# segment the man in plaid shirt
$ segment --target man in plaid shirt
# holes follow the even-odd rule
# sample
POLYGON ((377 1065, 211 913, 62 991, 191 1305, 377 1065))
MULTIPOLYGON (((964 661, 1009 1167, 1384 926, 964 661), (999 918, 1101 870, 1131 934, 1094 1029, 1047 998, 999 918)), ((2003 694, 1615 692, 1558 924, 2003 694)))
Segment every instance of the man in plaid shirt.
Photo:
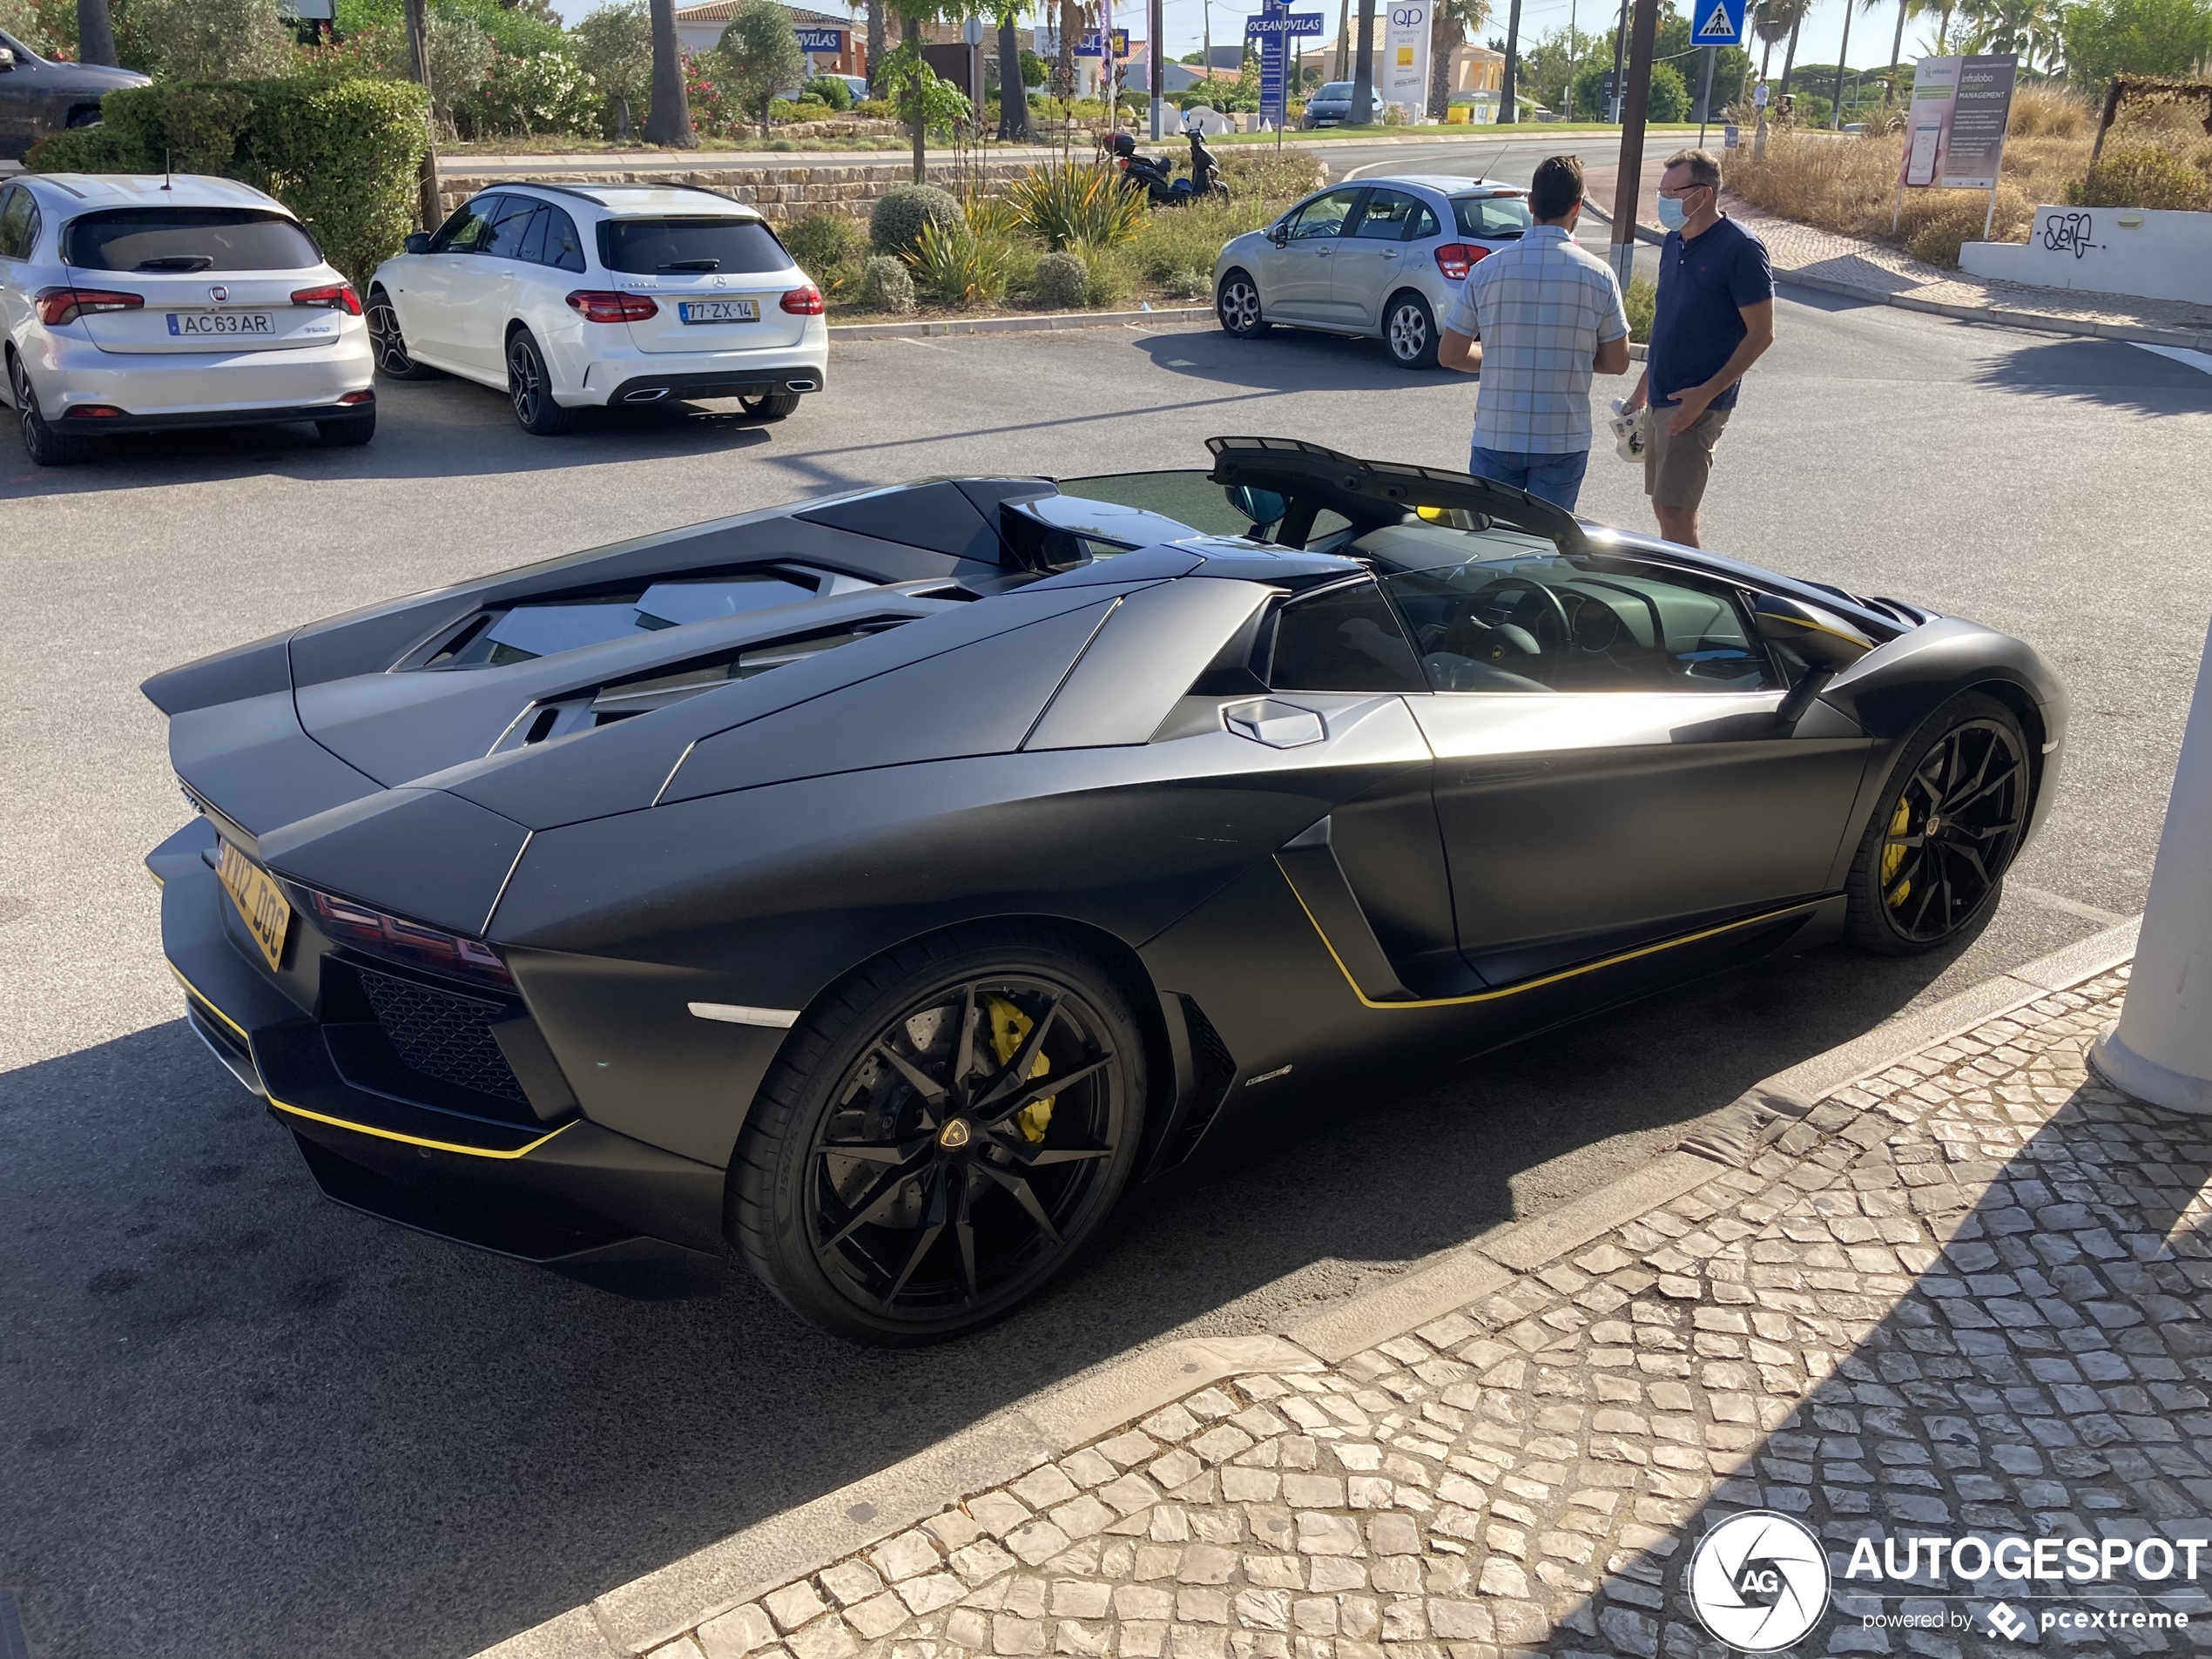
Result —
POLYGON ((1582 167, 1575 157, 1553 157, 1537 166, 1528 195, 1534 224, 1514 245, 1475 264, 1445 320, 1438 355, 1441 366, 1480 375, 1469 471, 1574 509, 1593 440, 1588 391, 1594 372, 1621 374, 1629 369, 1628 327, 1618 285, 1608 266, 1571 238, 1584 197, 1582 167))

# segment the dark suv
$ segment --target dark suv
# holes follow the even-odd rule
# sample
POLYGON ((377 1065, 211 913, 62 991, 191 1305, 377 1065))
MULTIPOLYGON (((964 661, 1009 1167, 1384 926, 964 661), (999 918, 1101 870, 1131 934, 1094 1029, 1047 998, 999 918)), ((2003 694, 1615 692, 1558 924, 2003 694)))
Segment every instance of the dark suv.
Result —
POLYGON ((47 60, 10 36, 0 32, 0 158, 21 159, 38 139, 69 127, 88 125, 99 119, 100 99, 110 91, 150 84, 149 78, 131 70, 47 60))

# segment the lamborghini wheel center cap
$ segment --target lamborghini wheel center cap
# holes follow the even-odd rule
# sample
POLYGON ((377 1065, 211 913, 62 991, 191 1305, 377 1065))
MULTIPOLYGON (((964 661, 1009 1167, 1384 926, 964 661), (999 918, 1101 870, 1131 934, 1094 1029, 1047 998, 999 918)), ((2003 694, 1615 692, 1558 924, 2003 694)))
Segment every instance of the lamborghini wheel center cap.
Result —
POLYGON ((1931 816, 1925 824, 1924 833, 1932 836, 1939 833, 1943 826, 1943 820, 1940 816, 1931 816))
POLYGON ((971 1129, 966 1119, 956 1116, 948 1121, 940 1130, 937 1138, 940 1146, 948 1150, 957 1150, 968 1144, 971 1138, 971 1129))

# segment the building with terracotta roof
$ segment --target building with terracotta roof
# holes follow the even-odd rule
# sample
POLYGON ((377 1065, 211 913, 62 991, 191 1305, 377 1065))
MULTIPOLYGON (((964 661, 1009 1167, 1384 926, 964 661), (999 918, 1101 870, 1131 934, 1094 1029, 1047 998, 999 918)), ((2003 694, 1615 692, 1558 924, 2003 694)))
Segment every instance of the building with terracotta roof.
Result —
MULTIPOLYGON (((794 25, 800 32, 812 73, 829 73, 865 77, 867 58, 866 27, 853 18, 791 5, 794 25), (829 44, 833 33, 836 38, 833 50, 829 44)), ((718 46, 723 32, 744 3, 744 0, 703 0, 702 3, 679 7, 675 13, 679 41, 685 51, 698 53, 718 46)))

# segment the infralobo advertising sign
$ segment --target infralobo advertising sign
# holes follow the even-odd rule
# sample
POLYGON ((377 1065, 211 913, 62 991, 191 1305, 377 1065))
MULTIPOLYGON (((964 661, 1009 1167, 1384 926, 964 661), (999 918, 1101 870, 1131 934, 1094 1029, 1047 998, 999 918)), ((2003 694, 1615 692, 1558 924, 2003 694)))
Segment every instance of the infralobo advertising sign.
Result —
POLYGON ((1906 145, 1898 183, 1903 187, 1993 189, 1997 182, 2017 71, 2017 57, 2009 53, 1921 58, 1918 64, 1906 118, 1906 145))

